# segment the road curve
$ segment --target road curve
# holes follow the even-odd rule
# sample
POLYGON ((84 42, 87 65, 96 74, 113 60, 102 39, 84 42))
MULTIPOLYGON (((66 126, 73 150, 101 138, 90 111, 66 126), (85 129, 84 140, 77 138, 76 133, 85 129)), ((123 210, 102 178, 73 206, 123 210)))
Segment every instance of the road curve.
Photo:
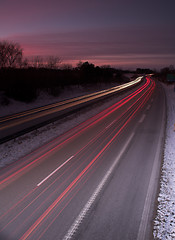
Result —
POLYGON ((151 222, 157 188, 160 165, 161 148, 163 133, 160 129, 164 126, 164 116, 165 101, 162 88, 147 76, 145 83, 132 93, 107 109, 59 137, 50 143, 16 162, 1 170, 0 181, 0 199, 1 205, 0 214, 0 235, 2 239, 106 239, 135 239, 139 240, 140 236, 149 239, 151 228, 151 222), (146 220, 146 231, 142 226, 146 220))
POLYGON ((141 82, 143 77, 139 77, 133 81, 114 87, 100 91, 74 98, 48 105, 36 108, 22 112, 3 117, 0 117, 0 142, 13 138, 19 135, 32 130, 45 124, 68 114, 71 112, 100 100, 131 88, 131 87, 135 86, 141 82))

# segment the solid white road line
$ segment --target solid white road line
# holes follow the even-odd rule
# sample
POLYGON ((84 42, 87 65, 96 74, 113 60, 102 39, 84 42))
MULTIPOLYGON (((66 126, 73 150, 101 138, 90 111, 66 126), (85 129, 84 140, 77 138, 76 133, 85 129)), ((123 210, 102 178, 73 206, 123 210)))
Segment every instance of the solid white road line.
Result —
POLYGON ((142 123, 144 120, 146 116, 147 115, 143 114, 139 121, 139 123, 142 123))
POLYGON ((107 172, 97 187, 92 195, 89 200, 81 211, 77 218, 76 218, 74 222, 70 228, 67 233, 64 237, 63 240, 68 240, 72 239, 73 235, 75 234, 82 222, 85 217, 93 204, 107 182, 109 178, 113 172, 119 161, 121 157, 125 151, 132 139, 135 133, 133 132, 127 141, 119 154, 107 172))
POLYGON ((74 157, 75 156, 72 156, 68 159, 62 164, 51 173, 39 183, 37 185, 38 187, 43 183, 49 178, 56 172, 60 169, 74 157))
POLYGON ((155 155, 153 166, 149 183, 146 197, 142 214, 142 216, 141 220, 137 237, 137 240, 145 240, 146 238, 146 233, 148 222, 149 216, 152 200, 152 196, 154 192, 155 186, 155 179, 157 175, 157 171, 159 171, 158 166, 159 161, 161 156, 160 155, 162 147, 163 136, 164 132, 165 113, 165 104, 163 107, 163 115, 161 125, 161 130, 159 134, 159 139, 155 155))

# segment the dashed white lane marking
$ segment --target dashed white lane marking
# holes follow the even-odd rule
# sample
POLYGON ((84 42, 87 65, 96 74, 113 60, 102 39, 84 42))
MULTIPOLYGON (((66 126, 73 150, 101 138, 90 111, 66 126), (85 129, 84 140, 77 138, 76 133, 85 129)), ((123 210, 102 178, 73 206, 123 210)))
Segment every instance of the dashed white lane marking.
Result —
POLYGON ((146 109, 149 110, 151 106, 150 104, 149 104, 146 109))
POLYGON ((147 115, 143 114, 139 121, 139 123, 142 123, 144 120, 146 116, 147 115))
POLYGON ((68 159, 62 164, 52 172, 45 178, 39 183, 37 185, 38 187, 43 183, 49 178, 56 172, 60 169, 74 157, 75 156, 72 156, 68 159))
POLYGON ((126 148, 127 148, 133 137, 135 133, 133 132, 125 144, 118 156, 113 163, 107 172, 104 177, 99 184, 92 195, 89 200, 81 211, 77 218, 76 218, 74 222, 70 228, 67 233, 64 237, 63 240, 68 240, 72 239, 73 236, 76 232, 80 226, 83 220, 87 214, 90 209, 92 205, 95 201, 97 197, 100 193, 102 190, 104 186, 107 182, 112 173, 117 165, 126 148))
POLYGON ((113 122, 106 127, 106 129, 110 127, 115 121, 115 119, 113 122))

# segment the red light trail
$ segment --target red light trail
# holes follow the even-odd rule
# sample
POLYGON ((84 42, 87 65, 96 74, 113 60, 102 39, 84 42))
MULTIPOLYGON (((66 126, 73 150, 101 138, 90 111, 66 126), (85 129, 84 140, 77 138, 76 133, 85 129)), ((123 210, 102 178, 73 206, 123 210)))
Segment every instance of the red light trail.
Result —
MULTIPOLYGON (((56 147, 53 141, 53 148, 36 159, 32 161, 25 166, 23 166, 1 181, 1 184, 8 182, 8 184, 16 180, 16 176, 23 174, 30 169, 31 166, 34 167, 36 163, 41 163, 42 158, 47 157, 54 151, 59 150, 64 147, 67 143, 72 141, 76 138, 88 131, 90 127, 93 127, 101 121, 106 119, 128 103, 132 103, 119 115, 111 123, 108 128, 105 128, 97 134, 91 138, 91 140, 76 152, 72 158, 68 163, 68 167, 64 165, 62 167, 66 169, 52 181, 48 179, 53 178, 53 174, 47 178, 47 187, 35 187, 25 196, 0 217, 1 219, 7 216, 11 217, 10 221, 2 227, 1 232, 11 224, 33 204, 52 186, 73 167, 75 168, 67 178, 51 193, 44 200, 21 224, 20 228, 39 210, 43 207, 46 202, 50 199, 58 192, 58 189, 63 192, 46 208, 40 216, 28 229, 22 236, 20 239, 26 239, 32 235, 47 218, 52 214, 54 209, 58 207, 62 202, 64 205, 57 216, 55 216, 51 222, 53 222, 66 207, 76 195, 89 178, 90 170, 94 172, 97 168, 97 164, 100 163, 100 159, 124 130, 139 110, 141 110, 149 99, 153 92, 155 87, 155 82, 150 81, 148 77, 145 84, 136 91, 112 106, 90 119, 74 128, 73 134, 70 130, 68 133, 68 138, 60 142, 56 147), (16 208, 25 203, 26 204, 19 213, 11 214, 16 208), (96 146, 87 157, 86 150, 94 145, 96 146), (27 202, 34 193, 36 196, 33 200, 28 203, 27 202), (62 191, 61 188, 66 183, 69 185, 62 191), (72 181, 71 179, 75 173, 77 175, 72 181), (77 167, 76 164, 80 161, 77 167), (98 145, 94 144, 98 142, 98 145), (69 194, 71 198, 68 198, 69 194), (105 136, 108 131, 109 133, 105 136)), ((61 136, 61 139, 66 136, 66 134, 61 136)), ((15 232, 20 231, 17 227, 15 232)))

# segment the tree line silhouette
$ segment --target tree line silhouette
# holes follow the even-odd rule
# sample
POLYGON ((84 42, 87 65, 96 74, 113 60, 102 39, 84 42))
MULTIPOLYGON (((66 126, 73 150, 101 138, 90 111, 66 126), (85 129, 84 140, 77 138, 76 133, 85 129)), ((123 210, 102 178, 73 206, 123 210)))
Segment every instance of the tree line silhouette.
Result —
POLYGON ((70 86, 74 86, 87 88, 91 85, 97 85, 103 83, 109 83, 114 82, 123 83, 129 80, 123 76, 123 71, 114 69, 109 67, 99 67, 87 62, 83 62, 81 66, 75 68, 69 69, 60 69, 38 68, 31 67, 27 68, 0 68, 0 80, 1 82, 0 87, 0 91, 4 93, 4 96, 12 98, 16 100, 27 102, 35 100, 41 91, 43 91, 54 96, 58 96, 61 91, 70 86))
MULTIPOLYGON (((100 67, 88 62, 79 62, 76 67, 73 68, 71 65, 62 65, 65 67, 60 67, 61 60, 59 57, 51 56, 44 58, 37 56, 30 60, 26 58, 23 58, 23 51, 18 43, 12 43, 5 41, 0 42, 0 91, 3 95, 0 100, 0 104, 9 104, 9 98, 21 101, 28 102, 35 100, 42 90, 43 91, 54 96, 58 96, 62 90, 70 86, 82 87, 86 88, 92 85, 99 85, 103 83, 118 83, 120 84, 131 80, 123 74, 129 73, 129 71, 118 69, 113 68, 109 66, 102 66, 100 67)), ((149 69, 144 69, 138 68, 137 70, 131 73, 140 74, 146 74, 154 72, 149 69)))
POLYGON ((42 90, 54 96, 58 96, 61 91, 65 88, 71 86, 83 87, 85 88, 91 85, 95 85, 103 83, 119 82, 121 83, 130 80, 123 76, 124 71, 115 69, 108 66, 104 66, 100 67, 88 62, 79 62, 76 67, 72 68, 70 65, 66 65, 62 68, 59 67, 61 60, 60 58, 51 56, 44 59, 40 57, 35 57, 32 62, 27 59, 23 59, 23 53, 22 49, 19 44, 11 43, 7 42, 0 42, 0 91, 3 92, 4 97, 1 103, 8 104, 7 97, 10 98, 21 101, 28 102, 34 101, 42 90))

